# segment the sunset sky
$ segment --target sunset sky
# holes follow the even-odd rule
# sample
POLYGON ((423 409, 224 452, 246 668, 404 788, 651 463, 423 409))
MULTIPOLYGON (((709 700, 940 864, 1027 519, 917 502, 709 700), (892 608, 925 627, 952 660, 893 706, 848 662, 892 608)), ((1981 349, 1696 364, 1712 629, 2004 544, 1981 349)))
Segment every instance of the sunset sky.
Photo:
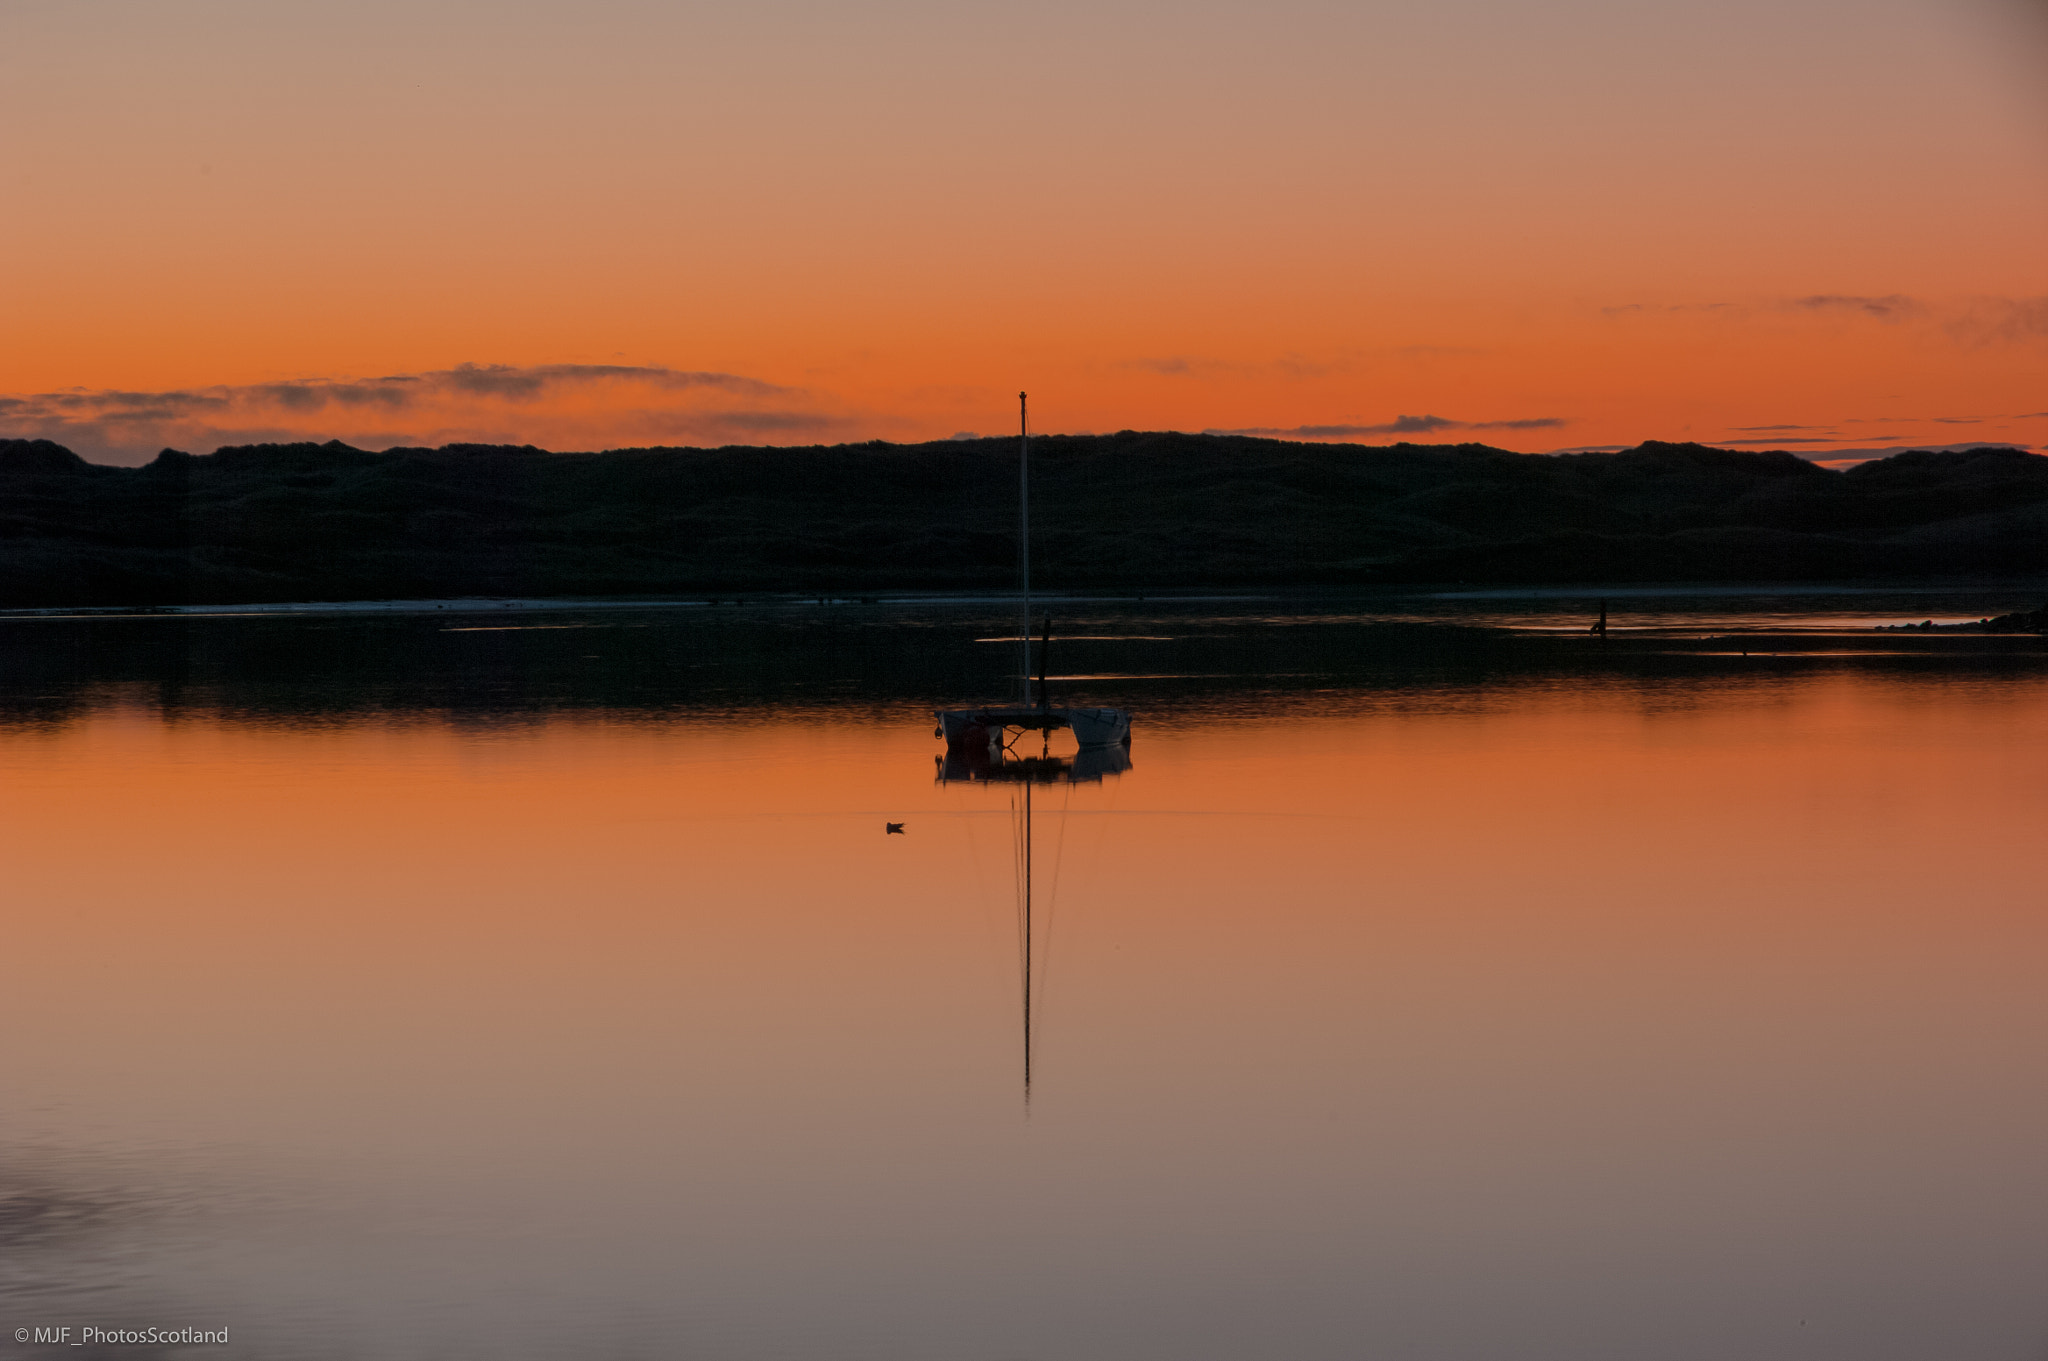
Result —
POLYGON ((0 9, 0 435, 50 437, 108 463, 250 440, 336 437, 370 447, 483 439, 574 450, 650 444, 807 443, 1009 432, 1024 387, 1041 430, 1214 429, 1366 441, 1474 439, 1530 452, 1680 438, 1811 455, 1981 440, 2048 447, 2048 8, 2039 0, 1275 0, 1259 3, 657 3, 649 1, 12 0, 0 9))

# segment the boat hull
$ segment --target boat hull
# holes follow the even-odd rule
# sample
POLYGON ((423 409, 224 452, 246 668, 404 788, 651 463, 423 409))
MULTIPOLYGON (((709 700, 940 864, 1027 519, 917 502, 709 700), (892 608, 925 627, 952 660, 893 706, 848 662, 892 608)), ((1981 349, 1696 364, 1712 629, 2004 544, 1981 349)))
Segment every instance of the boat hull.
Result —
POLYGON ((993 706, 938 712, 939 733, 952 751, 1000 745, 1004 729, 1042 730, 1071 728, 1081 749, 1123 746, 1130 742, 1130 716, 1123 710, 1108 708, 993 706))
POLYGON ((1086 749, 1129 745, 1130 740, 1130 719, 1127 712, 1112 708, 1068 708, 1063 711, 1080 747, 1086 749))

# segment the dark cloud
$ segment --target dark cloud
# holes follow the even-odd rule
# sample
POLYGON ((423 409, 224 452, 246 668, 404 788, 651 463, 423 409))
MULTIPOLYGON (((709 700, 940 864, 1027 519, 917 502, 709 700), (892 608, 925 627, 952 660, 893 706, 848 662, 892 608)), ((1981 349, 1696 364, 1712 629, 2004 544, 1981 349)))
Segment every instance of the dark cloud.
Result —
MULTIPOLYGON (((1802 460, 1830 467, 1848 466, 1911 451, 1958 452, 1989 448, 2012 448, 2028 450, 2030 446, 2012 441, 1979 441, 1955 444, 1898 444, 1882 447, 1816 448, 1793 449, 1788 446, 1805 445, 1838 444, 1842 441, 1808 438, 1715 440, 1710 447, 1750 449, 1759 446, 1793 453, 1802 460)), ((1625 452, 1636 447, 1632 445, 1609 445, 1605 446, 1581 446, 1549 450, 1551 455, 1625 452)))
POLYGON ((1465 423, 1433 415, 1411 416, 1403 414, 1397 417, 1393 422, 1379 426, 1362 428, 1357 433, 1429 433, 1448 428, 1458 428, 1465 423))
POLYGON ((339 404, 346 406, 377 406, 396 408, 407 406, 418 390, 398 385, 418 379, 382 379, 374 383, 338 384, 328 389, 328 395, 339 404))
POLYGON ((1787 306, 1811 312, 1845 312, 1867 316, 1886 321, 1900 321, 1918 318, 1927 312, 1926 305, 1912 298, 1898 294, 1878 296, 1818 294, 1790 300, 1787 306))
POLYGON ((170 421, 185 419, 190 414, 186 408, 170 405, 155 407, 139 407, 122 409, 101 414, 100 422, 116 425, 155 425, 170 421))
POLYGON ((221 391, 204 392, 174 391, 147 393, 112 390, 74 390, 65 392, 31 395, 14 400, 26 410, 87 413, 145 410, 154 412, 173 411, 182 413, 222 411, 232 404, 232 398, 221 391))
POLYGON ((1794 431, 1825 429, 1825 426, 1818 426, 1791 424, 1774 424, 1744 427, 1732 427, 1732 429, 1743 432, 1794 431))
POLYGON ((1268 427, 1205 430, 1207 434, 1282 437, 1333 438, 1395 434, 1431 433, 1443 429, 1459 427, 1464 423, 1432 415, 1416 416, 1401 415, 1393 422, 1371 425, 1338 424, 1328 425, 1304 425, 1290 428, 1268 427))
MULTIPOLYGON (((1868 461, 1910 451, 1943 452, 1964 452, 1977 449, 1996 448, 2030 449, 2028 445, 2013 441, 1973 441, 1962 443, 1940 444, 1912 443, 1878 447, 1837 448, 1799 453, 1799 457, 1816 462, 1826 462, 1840 459, 1868 461)), ((1765 445, 1775 448, 1793 444, 1820 443, 1839 443, 1839 441, 1789 440, 1732 440, 1716 442, 1723 447, 1765 445)))
POLYGON ((161 447, 206 448, 223 444, 336 438, 374 448, 417 443, 438 433, 442 442, 528 442, 538 437, 576 448, 638 430, 674 437, 726 439, 756 433, 823 431, 843 422, 835 415, 799 408, 802 391, 734 374, 652 366, 564 364, 529 366, 463 364, 454 368, 357 380, 313 378, 150 392, 105 389, 0 395, 0 436, 48 437, 92 458, 121 462, 143 461, 161 447), (543 402, 550 393, 592 393, 566 407, 543 402), (403 434, 390 427, 395 417, 409 423, 403 434), (705 410, 706 398, 720 402, 721 409, 705 410), (331 410, 340 420, 321 419, 331 410))
POLYGON ((262 386, 251 390, 257 395, 288 410, 315 410, 325 405, 326 396, 324 391, 311 385, 303 384, 282 383, 262 386))
POLYGON ((1342 438, 1402 434, 1425 434, 1454 429, 1486 430, 1497 429, 1527 430, 1557 428, 1568 424, 1567 419, 1554 417, 1474 422, 1468 422, 1432 415, 1400 415, 1393 422, 1371 425, 1306 425, 1288 428, 1266 427, 1204 430, 1206 434, 1275 437, 1318 438, 1342 438))
POLYGON ((357 381, 311 380, 251 386, 241 391, 259 394, 291 410, 314 410, 331 401, 343 405, 401 407, 441 390, 515 401, 535 399, 552 388, 606 383, 641 384, 669 391, 701 389, 756 396, 776 396, 791 390, 734 374, 675 370, 660 366, 572 365, 513 366, 464 364, 451 369, 357 381))
POLYGON ((493 366, 486 368, 470 365, 463 365, 445 375, 444 381, 452 388, 461 392, 516 399, 527 399, 538 395, 546 384, 546 379, 534 371, 514 369, 508 366, 493 366))
POLYGON ((551 388, 608 383, 636 383, 667 391, 702 389, 760 397, 786 396, 795 390, 737 375, 676 370, 653 366, 583 365, 514 366, 465 364, 452 369, 363 380, 304 380, 147 393, 112 390, 87 390, 7 398, 8 409, 27 407, 67 411, 144 408, 155 411, 221 411, 236 406, 267 405, 298 413, 319 410, 331 402, 345 406, 402 408, 441 394, 456 393, 514 400, 532 398, 551 388))
MULTIPOLYGON (((676 370, 657 366, 590 365, 549 365, 510 371, 531 374, 546 382, 584 383, 602 381, 640 382, 671 390, 706 388, 724 392, 766 396, 789 394, 793 389, 738 375, 716 372, 676 370)), ((482 371, 474 366, 466 365, 453 372, 507 372, 501 365, 482 371)))

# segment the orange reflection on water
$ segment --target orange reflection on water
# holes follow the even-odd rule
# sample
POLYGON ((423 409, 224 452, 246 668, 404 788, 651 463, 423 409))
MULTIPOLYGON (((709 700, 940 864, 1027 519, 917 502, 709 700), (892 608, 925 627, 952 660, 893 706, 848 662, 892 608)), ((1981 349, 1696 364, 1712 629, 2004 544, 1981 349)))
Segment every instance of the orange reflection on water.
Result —
MULTIPOLYGON (((368 1298, 433 1333, 535 1291, 575 1313, 629 1295, 652 1331, 678 1309, 723 1348, 814 1351, 850 1334, 932 1351, 1020 1339, 1054 1352, 1111 1330, 1123 1355, 1232 1355, 1274 1334, 1296 1355, 1472 1356, 1524 1340, 1586 1356, 1685 1354, 1920 1356, 1938 1338, 1973 1356, 2035 1335, 2033 1272, 2048 1263, 2042 930, 2034 867, 2048 711, 2037 679, 1896 679, 1845 671, 1805 678, 1331 695, 1326 713, 1139 714, 1134 771, 1100 785, 1035 791, 1039 1057, 1029 1120, 1021 1106, 1008 792, 932 783, 930 716, 914 711, 700 723, 558 720, 497 729, 408 720, 269 727, 128 707, 5 739, 0 804, 18 968, 0 1005, 9 1144, 78 1151, 153 1148, 298 1197, 290 1222, 253 1219, 238 1234, 288 1244, 303 1309, 368 1298), (439 1293, 443 1313, 426 1315, 357 1255, 361 1233, 439 1293)), ((268 1276, 219 1247, 193 1254, 164 1287, 278 1328, 268 1276)))

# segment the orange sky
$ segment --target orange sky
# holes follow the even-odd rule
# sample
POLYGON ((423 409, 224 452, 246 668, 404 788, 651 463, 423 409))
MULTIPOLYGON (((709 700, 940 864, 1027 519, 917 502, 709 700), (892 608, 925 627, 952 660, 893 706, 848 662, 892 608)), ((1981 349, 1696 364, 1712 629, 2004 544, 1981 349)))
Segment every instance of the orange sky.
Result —
POLYGON ((2024 0, 1733 0, 1381 3, 939 5, 528 3, 143 5, 73 0, 0 11, 0 181, 12 209, 0 217, 0 434, 45 434, 110 462, 241 439, 338 436, 371 445, 481 438, 555 446, 930 438, 1010 429, 1015 390, 1029 387, 1044 430, 1243 429, 1488 442, 1532 451, 1672 438, 1779 443, 1810 451, 1985 439, 2048 446, 2048 251, 2048 20, 2024 0))

